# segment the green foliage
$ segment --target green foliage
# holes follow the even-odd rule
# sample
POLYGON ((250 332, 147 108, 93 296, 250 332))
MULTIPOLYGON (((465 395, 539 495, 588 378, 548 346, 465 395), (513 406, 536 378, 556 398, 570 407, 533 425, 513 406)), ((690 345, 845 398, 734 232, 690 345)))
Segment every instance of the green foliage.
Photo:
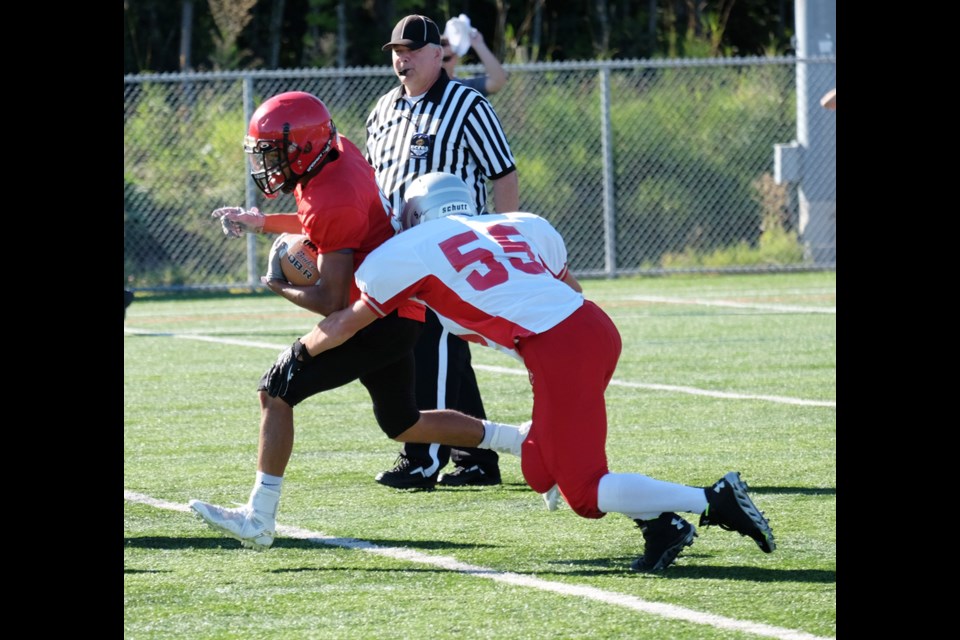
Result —
POLYGON ((308 0, 309 8, 305 16, 306 30, 303 36, 303 52, 301 58, 302 67, 321 67, 332 66, 335 61, 335 40, 338 26, 336 20, 336 4, 339 0, 308 0))
POLYGON ((665 269, 698 268, 717 268, 763 266, 771 267, 797 264, 803 262, 803 248, 798 239, 796 232, 789 232, 780 227, 764 230, 760 237, 759 244, 755 247, 744 241, 732 246, 704 254, 690 248, 679 254, 664 254, 660 265, 665 269))
POLYGON ((183 206, 185 200, 184 185, 191 186, 190 200, 215 200, 229 197, 235 200, 238 181, 243 177, 246 161, 242 147, 242 138, 246 127, 239 86, 206 81, 199 83, 145 83, 140 86, 140 99, 124 122, 125 148, 140 150, 141 155, 125 159, 124 172, 131 180, 151 184, 151 198, 161 207, 183 206), (232 175, 238 180, 223 180, 232 175), (198 180, 198 175, 209 179, 198 180))
POLYGON ((771 175, 765 174, 753 182, 755 201, 760 205, 762 218, 761 231, 756 245, 744 240, 732 246, 703 253, 690 246, 680 253, 669 253, 662 256, 661 266, 666 269, 701 267, 708 268, 717 268, 751 266, 780 266, 801 264, 804 260, 804 249, 795 230, 788 230, 787 190, 785 186, 775 184, 771 175))
MULTIPOLYGON (((247 59, 252 56, 252 52, 239 46, 238 41, 241 34, 253 18, 251 10, 258 0, 207 0, 216 27, 210 34, 215 48, 209 57, 214 70, 228 70, 241 68, 247 59)), ((256 63, 248 66, 255 67, 256 63)))
MULTIPOLYGON (((334 52, 342 30, 346 40, 346 66, 380 66, 386 62, 380 47, 399 16, 419 12, 433 17, 442 29, 446 19, 462 11, 468 14, 493 51, 507 63, 553 60, 626 59, 668 57, 710 57, 720 55, 761 55, 769 43, 778 51, 789 50, 794 18, 793 3, 768 0, 735 0, 707 0, 700 2, 584 2, 577 0, 506 2, 499 0, 473 0, 469 2, 425 2, 417 0, 346 2, 339 0, 286 0, 278 33, 271 30, 275 3, 249 0, 193 0, 192 67, 203 68, 208 61, 218 69, 257 68, 272 59, 274 45, 278 47, 278 68, 335 65, 334 52), (594 50, 594 30, 599 6, 608 14, 610 42, 606 50, 594 50), (343 25, 338 24, 337 6, 344 4, 343 25)), ((178 71, 183 3, 164 0, 124 0, 124 73, 178 71)))
MULTIPOLYGON (((768 170, 773 143, 790 137, 789 123, 783 124, 782 69, 759 67, 745 74, 741 68, 725 67, 704 72, 696 68, 639 69, 610 75, 611 125, 613 151, 616 237, 644 240, 616 247, 617 267, 630 269, 662 264, 664 256, 713 254, 742 246, 757 247, 764 218, 753 182, 768 170)), ((520 141, 513 142, 523 177, 523 201, 534 210, 547 212, 561 233, 594 229, 594 241, 571 246, 572 263, 583 269, 603 269, 605 257, 603 238, 603 159, 597 139, 594 145, 570 145, 565 133, 582 131, 584 122, 597 122, 599 99, 596 78, 591 74, 572 80, 568 74, 554 86, 548 72, 526 110, 515 115, 520 141), (558 148, 564 153, 562 162, 555 161, 558 148)))
POLYGON ((242 246, 233 252, 222 252, 223 236, 209 218, 209 212, 226 203, 242 204, 244 200, 243 183, 246 162, 241 143, 245 125, 239 93, 217 83, 175 84, 158 82, 141 84, 138 103, 129 106, 124 122, 124 245, 125 278, 134 277, 137 286, 179 285, 190 279, 196 282, 198 275, 229 273, 213 279, 231 283, 245 280, 242 246))

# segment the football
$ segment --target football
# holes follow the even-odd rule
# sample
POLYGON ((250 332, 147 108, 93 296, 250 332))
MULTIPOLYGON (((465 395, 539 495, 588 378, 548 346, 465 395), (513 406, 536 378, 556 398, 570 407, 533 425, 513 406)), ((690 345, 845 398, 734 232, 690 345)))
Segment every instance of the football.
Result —
POLYGON ((287 245, 286 253, 281 254, 281 268, 284 276, 289 283, 295 285, 315 285, 319 277, 317 262, 318 253, 316 245, 312 243, 306 235, 296 234, 284 234, 287 245))

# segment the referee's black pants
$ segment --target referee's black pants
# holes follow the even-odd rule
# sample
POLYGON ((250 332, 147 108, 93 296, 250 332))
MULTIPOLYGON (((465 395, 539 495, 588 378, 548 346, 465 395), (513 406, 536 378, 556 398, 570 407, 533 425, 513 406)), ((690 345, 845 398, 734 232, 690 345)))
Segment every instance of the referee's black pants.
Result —
MULTIPOLYGON (((418 409, 425 410, 441 408, 454 409, 480 419, 487 419, 471 361, 471 355, 468 342, 444 330, 435 313, 427 308, 425 326, 414 348, 416 367, 416 396, 418 409)), ((404 443, 402 453, 413 462, 420 464, 426 469, 437 463, 441 469, 452 459, 455 464, 467 468, 477 464, 488 476, 500 478, 497 452, 487 449, 468 448, 458 449, 443 445, 433 445, 417 443, 404 443)))

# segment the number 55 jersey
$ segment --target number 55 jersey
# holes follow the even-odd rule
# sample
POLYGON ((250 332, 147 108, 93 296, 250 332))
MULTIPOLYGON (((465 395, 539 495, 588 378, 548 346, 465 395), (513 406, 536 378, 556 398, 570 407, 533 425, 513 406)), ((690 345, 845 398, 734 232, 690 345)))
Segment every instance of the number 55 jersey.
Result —
POLYGON ((568 274, 566 246, 558 231, 544 219, 531 213, 516 212, 475 216, 450 216, 419 224, 391 238, 370 253, 356 272, 355 278, 363 300, 378 316, 384 317, 409 299, 418 300, 435 311, 446 329, 464 339, 501 350, 522 361, 516 349, 518 339, 545 332, 560 323, 583 305, 584 297, 562 281, 568 274))

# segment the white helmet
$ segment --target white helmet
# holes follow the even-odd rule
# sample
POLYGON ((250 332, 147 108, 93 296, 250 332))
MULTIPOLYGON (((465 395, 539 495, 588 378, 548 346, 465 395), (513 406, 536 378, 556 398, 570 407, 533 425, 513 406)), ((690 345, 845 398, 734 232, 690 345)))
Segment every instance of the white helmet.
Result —
POLYGON ((425 222, 453 215, 478 215, 472 194, 466 184, 458 177, 448 173, 436 172, 420 176, 413 181, 405 191, 401 222, 404 230, 425 222))

